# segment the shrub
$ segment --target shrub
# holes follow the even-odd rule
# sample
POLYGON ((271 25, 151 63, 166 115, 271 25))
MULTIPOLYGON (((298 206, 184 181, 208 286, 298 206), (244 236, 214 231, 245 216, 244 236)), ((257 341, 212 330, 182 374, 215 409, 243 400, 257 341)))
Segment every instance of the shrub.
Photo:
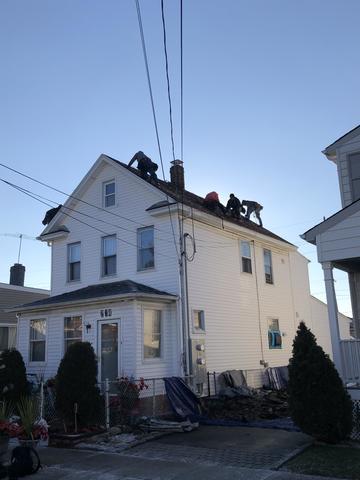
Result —
POLYGON ((292 418, 302 431, 322 441, 329 443, 336 443, 348 437, 352 428, 352 402, 333 363, 329 357, 317 343, 314 334, 301 321, 293 345, 293 356, 290 360, 289 367, 289 407, 292 418))
POLYGON ((69 346, 59 366, 56 378, 56 401, 55 405, 58 412, 62 414, 66 423, 74 424, 74 407, 76 403, 78 412, 77 419, 80 426, 87 426, 97 422, 101 408, 101 399, 99 390, 97 386, 97 360, 93 349, 90 343, 86 342, 77 342, 69 346))
POLYGON ((26 376, 26 368, 21 353, 15 349, 5 349, 0 355, 0 399, 14 405, 20 400, 20 398, 29 394, 29 385, 26 376))

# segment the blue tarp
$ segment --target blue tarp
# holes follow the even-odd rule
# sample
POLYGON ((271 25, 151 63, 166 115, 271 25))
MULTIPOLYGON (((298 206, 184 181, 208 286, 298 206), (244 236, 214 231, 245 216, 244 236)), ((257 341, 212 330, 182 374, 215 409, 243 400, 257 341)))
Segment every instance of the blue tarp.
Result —
POLYGON ((200 414, 200 400, 187 385, 184 380, 178 377, 172 377, 168 378, 164 378, 166 392, 170 405, 177 416, 183 419, 197 420, 200 414))

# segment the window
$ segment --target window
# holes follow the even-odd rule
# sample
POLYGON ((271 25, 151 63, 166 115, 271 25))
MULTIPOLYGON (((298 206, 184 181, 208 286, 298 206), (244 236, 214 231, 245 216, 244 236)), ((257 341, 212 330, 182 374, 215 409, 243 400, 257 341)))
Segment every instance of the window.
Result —
POLYGON ((143 270, 155 267, 154 266, 154 231, 153 227, 147 227, 138 229, 137 241, 138 251, 138 270, 143 270))
POLYGON ((80 242, 76 243, 70 244, 68 246, 68 281, 76 281, 80 280, 80 242))
POLYGON ((82 316, 74 316, 70 317, 64 317, 64 352, 66 352, 69 346, 74 343, 82 341, 82 316))
POLYGON ((351 180, 352 192, 352 201, 354 201, 360 198, 360 153, 355 153, 350 155, 349 156, 349 163, 351 180))
POLYGON ((265 278, 265 282, 269 284, 273 284, 273 277, 272 260, 271 251, 266 249, 264 249, 264 264, 265 278))
POLYGON ((144 310, 144 359, 153 359, 161 357, 161 312, 157 310, 144 310))
POLYGON ((46 340, 46 319, 38 319, 36 320, 30 320, 30 362, 45 362, 46 340))
POLYGON ((246 241, 241 241, 241 245, 242 265, 242 271, 246 273, 252 273, 251 252, 250 242, 246 241))
POLYGON ((15 348, 16 346, 16 326, 0 326, 0 352, 7 349, 15 348))
POLYGON ((277 319, 270 319, 268 325, 268 336, 269 348, 271 349, 282 348, 282 338, 281 333, 279 327, 279 320, 277 319))
POLYGON ((116 239, 116 235, 107 236, 102 238, 102 275, 105 276, 112 275, 116 274, 116 246, 117 248, 116 239))
POLYGON ((115 205, 115 184, 114 180, 109 182, 105 183, 103 188, 104 198, 104 206, 106 207, 110 207, 115 205))
POLYGON ((195 332, 204 332, 205 330, 205 322, 204 311, 202 310, 194 310, 193 313, 193 328, 195 332))

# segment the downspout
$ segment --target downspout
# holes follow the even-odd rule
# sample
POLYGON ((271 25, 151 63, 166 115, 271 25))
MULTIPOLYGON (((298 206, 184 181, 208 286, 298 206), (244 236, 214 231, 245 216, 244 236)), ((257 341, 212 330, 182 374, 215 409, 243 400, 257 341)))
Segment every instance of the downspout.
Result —
POLYGON ((258 325, 260 338, 261 354, 261 359, 260 364, 264 366, 265 366, 264 352, 263 341, 261 323, 261 312, 260 301, 259 290, 257 272, 256 251, 255 244, 254 240, 252 240, 254 255, 254 268, 256 287, 257 302, 258 308, 258 325))

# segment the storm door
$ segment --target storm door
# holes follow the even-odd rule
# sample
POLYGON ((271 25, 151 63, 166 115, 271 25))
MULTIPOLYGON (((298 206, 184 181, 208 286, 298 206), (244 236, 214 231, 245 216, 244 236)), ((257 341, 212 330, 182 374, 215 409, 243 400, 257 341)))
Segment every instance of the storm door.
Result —
POLYGON ((107 321, 100 321, 99 324, 98 349, 99 367, 100 381, 104 381, 108 379, 112 381, 119 377, 120 365, 120 322, 117 320, 110 321, 106 320, 107 321))

